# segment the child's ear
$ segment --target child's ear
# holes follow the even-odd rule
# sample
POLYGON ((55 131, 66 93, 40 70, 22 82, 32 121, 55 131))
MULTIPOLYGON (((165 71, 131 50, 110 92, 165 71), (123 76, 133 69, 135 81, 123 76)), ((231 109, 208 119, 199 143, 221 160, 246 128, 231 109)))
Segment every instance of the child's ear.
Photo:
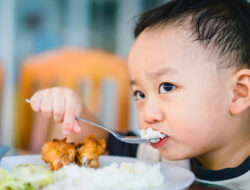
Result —
POLYGON ((242 69, 235 73, 232 78, 233 96, 231 105, 230 112, 232 115, 236 115, 239 114, 245 110, 250 106, 250 69, 242 69))

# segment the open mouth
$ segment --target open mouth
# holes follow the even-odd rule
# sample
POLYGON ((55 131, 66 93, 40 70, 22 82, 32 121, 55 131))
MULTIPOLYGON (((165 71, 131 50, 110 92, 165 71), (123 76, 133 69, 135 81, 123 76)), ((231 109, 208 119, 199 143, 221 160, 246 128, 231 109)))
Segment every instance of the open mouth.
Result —
POLYGON ((151 147, 152 146, 155 148, 160 148, 167 142, 168 138, 168 137, 166 134, 165 137, 162 137, 157 140, 158 141, 151 141, 150 145, 151 143, 151 147))
POLYGON ((140 129, 140 136, 145 139, 150 139, 151 145, 155 148, 159 148, 165 144, 168 138, 168 136, 160 131, 153 130, 152 128, 147 128, 146 130, 142 129, 141 131, 140 129))

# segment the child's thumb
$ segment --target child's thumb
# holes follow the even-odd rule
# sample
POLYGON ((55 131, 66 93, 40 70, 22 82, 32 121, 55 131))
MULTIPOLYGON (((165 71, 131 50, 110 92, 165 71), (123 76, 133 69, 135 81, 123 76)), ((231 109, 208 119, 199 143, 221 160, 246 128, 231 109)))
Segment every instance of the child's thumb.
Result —
POLYGON ((75 121, 73 128, 72 132, 73 131, 75 133, 79 133, 81 130, 80 126, 78 122, 79 121, 75 121))

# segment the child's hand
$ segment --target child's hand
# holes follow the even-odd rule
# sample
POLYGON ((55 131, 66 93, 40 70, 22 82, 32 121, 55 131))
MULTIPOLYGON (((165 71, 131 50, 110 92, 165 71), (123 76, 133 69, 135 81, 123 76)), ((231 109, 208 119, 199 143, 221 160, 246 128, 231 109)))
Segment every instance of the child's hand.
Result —
POLYGON ((74 133, 79 133, 80 131, 80 127, 78 123, 75 119, 75 116, 80 116, 83 106, 82 102, 79 96, 72 90, 68 88, 57 87, 53 87, 53 88, 46 89, 38 91, 31 97, 31 103, 30 103, 33 110, 37 112, 40 112, 45 116, 49 118, 53 117, 54 121, 58 122, 59 123, 63 122, 63 133, 64 135, 68 135, 73 132, 74 133))

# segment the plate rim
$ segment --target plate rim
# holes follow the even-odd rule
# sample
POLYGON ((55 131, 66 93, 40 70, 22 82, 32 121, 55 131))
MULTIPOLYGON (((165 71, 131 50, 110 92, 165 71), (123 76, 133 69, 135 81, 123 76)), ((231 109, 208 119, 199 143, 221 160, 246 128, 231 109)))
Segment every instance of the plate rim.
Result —
MULTIPOLYGON (((181 183, 174 189, 172 190, 177 190, 184 189, 188 187, 194 182, 195 178, 195 176, 192 171, 189 170, 180 166, 173 165, 166 163, 158 162, 149 160, 145 160, 131 157, 120 156, 108 155, 101 155, 100 158, 100 164, 102 161, 103 163, 105 159, 107 160, 111 160, 116 163, 120 164, 122 162, 131 162, 129 161, 136 162, 143 162, 147 164, 153 165, 156 164, 160 164, 160 168, 162 173, 163 173, 164 177, 166 177, 166 175, 163 170, 167 170, 166 171, 170 168, 173 169, 182 170, 188 179, 182 184, 181 183)), ((27 158, 32 159, 32 157, 37 158, 37 157, 41 157, 41 154, 34 154, 30 155, 21 155, 7 156, 3 157, 0 161, 0 167, 4 168, 5 169, 12 169, 4 167, 3 162, 7 161, 9 159, 16 159, 20 158, 24 159, 27 158)), ((43 162, 44 164, 41 165, 48 165, 43 162)), ((19 163, 15 164, 18 165, 19 163)), ((24 163, 29 163, 27 162, 26 162, 24 163)))

